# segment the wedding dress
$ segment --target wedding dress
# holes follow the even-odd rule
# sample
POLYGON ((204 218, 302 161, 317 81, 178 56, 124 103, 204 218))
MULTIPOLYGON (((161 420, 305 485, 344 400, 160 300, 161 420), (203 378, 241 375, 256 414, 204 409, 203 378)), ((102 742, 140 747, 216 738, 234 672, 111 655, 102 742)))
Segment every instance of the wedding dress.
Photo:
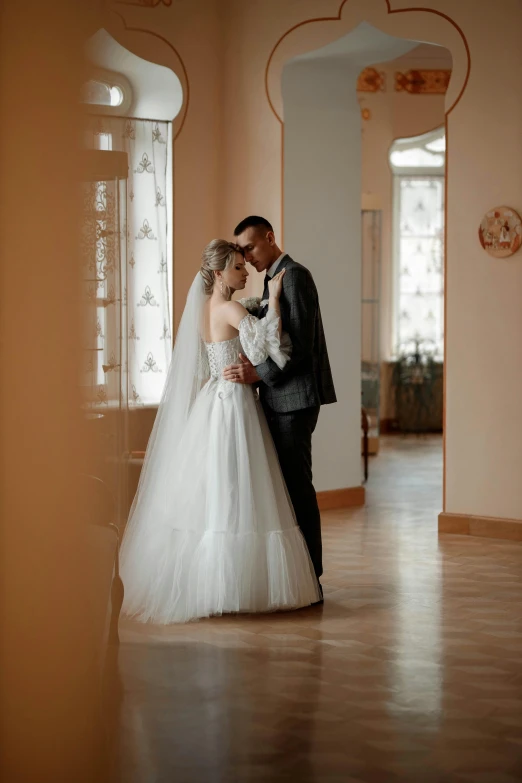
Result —
MULTIPOLYGON (((270 356, 282 367, 287 360, 289 348, 278 334, 279 318, 272 309, 262 321, 247 314, 240 323, 238 336, 222 342, 205 343, 198 337, 198 358, 194 378, 186 379, 185 391, 178 390, 180 399, 188 393, 190 402, 173 398, 176 378, 170 378, 147 451, 144 468, 123 541, 121 553, 121 572, 125 588, 124 613, 142 622, 172 623, 231 612, 265 612, 302 607, 319 600, 319 589, 305 541, 297 525, 263 411, 252 386, 225 381, 221 374, 227 365, 238 362, 240 351, 256 365, 270 356)), ((199 323, 203 299, 197 278, 192 293, 199 302, 192 317, 194 328, 199 323)), ((188 356, 176 356, 181 324, 170 373, 189 368, 188 356)), ((190 324, 184 324, 187 342, 190 324)), ((197 349, 191 336, 193 354, 197 349)))

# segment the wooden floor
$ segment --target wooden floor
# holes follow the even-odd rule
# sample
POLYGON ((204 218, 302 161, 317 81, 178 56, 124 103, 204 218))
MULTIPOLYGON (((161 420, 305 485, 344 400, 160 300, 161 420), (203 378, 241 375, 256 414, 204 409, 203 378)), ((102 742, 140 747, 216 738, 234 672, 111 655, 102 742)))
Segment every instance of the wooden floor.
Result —
POLYGON ((441 438, 394 437, 386 439, 380 456, 371 459, 366 508, 323 513, 325 555, 325 606, 272 615, 219 618, 168 628, 122 623, 120 665, 124 694, 121 712, 119 780, 123 783, 228 783, 248 781, 291 781, 297 783, 422 783, 512 783, 522 780, 522 544, 437 534, 437 515, 441 508, 441 438))

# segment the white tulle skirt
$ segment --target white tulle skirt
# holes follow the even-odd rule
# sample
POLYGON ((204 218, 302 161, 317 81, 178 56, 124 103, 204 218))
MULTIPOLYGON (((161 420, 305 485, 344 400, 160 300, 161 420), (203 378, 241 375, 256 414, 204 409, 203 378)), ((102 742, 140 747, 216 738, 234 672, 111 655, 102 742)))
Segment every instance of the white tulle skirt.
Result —
POLYGON ((263 411, 250 386, 227 384, 228 392, 223 394, 221 384, 211 380, 196 399, 181 441, 170 464, 163 464, 133 509, 121 549, 121 572, 125 588, 124 613, 144 622, 175 623, 230 612, 266 612, 307 606, 319 599, 319 589, 305 541, 296 523, 263 411))

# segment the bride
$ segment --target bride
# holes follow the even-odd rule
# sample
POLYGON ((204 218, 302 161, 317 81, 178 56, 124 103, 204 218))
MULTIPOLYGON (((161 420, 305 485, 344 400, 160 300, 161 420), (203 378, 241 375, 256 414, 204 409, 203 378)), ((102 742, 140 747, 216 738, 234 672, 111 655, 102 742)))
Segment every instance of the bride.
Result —
POLYGON ((222 379, 223 368, 238 361, 240 351, 255 365, 270 357, 282 368, 292 351, 287 335, 281 335, 279 300, 284 270, 269 283, 269 310, 260 321, 239 302, 230 300, 234 291, 244 289, 248 275, 243 257, 237 246, 224 240, 214 240, 204 249, 201 267, 191 287, 179 329, 163 397, 147 449, 143 469, 122 544, 121 569, 125 587, 124 613, 142 622, 173 623, 230 612, 264 612, 302 607, 320 600, 319 589, 305 541, 297 525, 262 408, 252 387, 222 379))

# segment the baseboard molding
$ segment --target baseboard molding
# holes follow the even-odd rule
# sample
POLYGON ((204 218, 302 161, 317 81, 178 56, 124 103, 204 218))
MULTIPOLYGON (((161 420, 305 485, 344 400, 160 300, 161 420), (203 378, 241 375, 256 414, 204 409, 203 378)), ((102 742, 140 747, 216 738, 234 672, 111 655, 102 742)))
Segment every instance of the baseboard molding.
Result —
POLYGON ((522 541, 522 520, 509 519, 503 518, 483 517, 477 516, 442 512, 438 518, 438 529, 439 533, 444 533, 464 535, 516 541, 522 541))
POLYGON ((360 486, 317 492, 318 505, 320 510, 327 510, 352 507, 365 505, 365 488, 361 486, 360 486))

